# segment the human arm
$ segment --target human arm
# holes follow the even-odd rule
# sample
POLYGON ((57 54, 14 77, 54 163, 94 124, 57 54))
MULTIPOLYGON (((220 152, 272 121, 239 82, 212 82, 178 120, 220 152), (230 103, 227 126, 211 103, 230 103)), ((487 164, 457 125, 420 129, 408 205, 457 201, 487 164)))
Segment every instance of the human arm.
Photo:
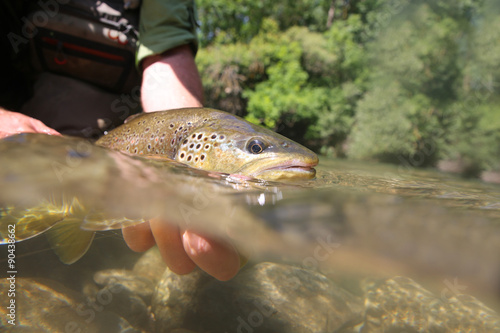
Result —
POLYGON ((144 112, 148 112, 171 109, 190 107, 201 107, 203 103, 203 90, 200 77, 197 69, 191 49, 188 45, 182 45, 159 55, 153 55, 146 58, 142 61, 143 73, 143 80, 141 88, 141 95, 143 108, 144 112))
MULTIPOLYGON (((211 239, 190 230, 183 230, 165 221, 155 219, 145 223, 123 229, 123 236, 128 246, 135 251, 142 252, 157 244, 164 261, 173 272, 180 274, 186 274, 190 272, 197 266, 216 278, 220 280, 227 280, 233 277, 238 272, 240 265, 239 255, 232 245, 226 242, 211 239)), ((144 112, 148 112, 186 107, 197 107, 202 106, 203 92, 201 82, 190 46, 184 45, 158 55, 153 55, 144 59, 142 63, 144 69, 141 93, 144 112)))

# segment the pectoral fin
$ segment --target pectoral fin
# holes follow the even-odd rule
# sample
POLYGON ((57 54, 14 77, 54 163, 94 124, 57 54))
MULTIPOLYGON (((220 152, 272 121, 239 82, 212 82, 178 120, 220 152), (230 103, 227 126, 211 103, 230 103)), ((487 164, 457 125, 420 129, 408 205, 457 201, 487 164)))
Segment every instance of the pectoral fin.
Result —
POLYGON ((94 237, 95 232, 83 230, 81 228, 81 218, 69 217, 63 220, 64 221, 53 226, 46 234, 51 247, 63 263, 67 264, 71 264, 77 261, 86 253, 90 246, 94 237))

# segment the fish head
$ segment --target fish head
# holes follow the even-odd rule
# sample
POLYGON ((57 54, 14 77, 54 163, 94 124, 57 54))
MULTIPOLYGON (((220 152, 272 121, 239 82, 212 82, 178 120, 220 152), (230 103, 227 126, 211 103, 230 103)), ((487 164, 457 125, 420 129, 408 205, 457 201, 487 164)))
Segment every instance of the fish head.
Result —
POLYGON ((309 179, 315 176, 315 167, 319 161, 316 154, 303 146, 272 131, 252 124, 238 118, 233 121, 215 121, 211 124, 196 129, 179 144, 176 154, 176 160, 196 168, 212 171, 241 175, 268 180, 305 178, 309 179))

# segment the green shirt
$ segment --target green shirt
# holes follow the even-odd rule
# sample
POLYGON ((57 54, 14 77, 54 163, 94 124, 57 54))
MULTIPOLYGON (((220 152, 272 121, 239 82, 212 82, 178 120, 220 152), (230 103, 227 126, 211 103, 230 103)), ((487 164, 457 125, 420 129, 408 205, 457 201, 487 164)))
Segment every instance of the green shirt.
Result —
POLYGON ((136 57, 136 64, 139 64, 145 57, 156 54, 160 54, 168 50, 181 45, 189 44, 196 55, 198 44, 196 33, 196 22, 195 5, 194 0, 143 0, 141 7, 139 30, 140 35, 139 40, 139 45, 136 57))

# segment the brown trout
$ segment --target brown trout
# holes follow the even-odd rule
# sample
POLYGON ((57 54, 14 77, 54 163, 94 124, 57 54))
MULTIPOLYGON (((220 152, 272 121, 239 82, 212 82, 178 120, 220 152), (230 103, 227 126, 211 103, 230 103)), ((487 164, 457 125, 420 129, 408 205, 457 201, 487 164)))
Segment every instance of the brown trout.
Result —
POLYGON ((96 142, 95 144, 128 153, 152 157, 159 156, 169 158, 199 169, 241 175, 269 180, 289 178, 312 178, 315 174, 314 166, 318 163, 317 155, 305 147, 269 130, 250 123, 234 115, 218 110, 203 108, 188 108, 140 114, 131 118, 123 125, 111 131, 96 142))
MULTIPOLYGON (((66 172, 78 175, 75 171, 82 171, 85 160, 91 169, 99 170, 100 161, 107 167, 124 158, 124 166, 115 171, 124 175, 115 177, 130 182, 130 177, 141 179, 148 172, 140 173, 145 169, 155 172, 142 158, 153 159, 158 163, 174 160, 195 168, 270 180, 292 178, 311 178, 315 176, 314 166, 318 163, 318 158, 312 151, 274 132, 252 124, 231 114, 213 109, 191 108, 140 114, 132 117, 123 125, 111 131, 96 142, 99 147, 92 146, 81 139, 42 136, 35 134, 27 134, 7 139, 15 145, 4 142, 4 159, 12 161, 27 153, 29 148, 36 149, 30 154, 32 161, 40 151, 41 158, 49 158, 51 166, 61 185, 66 172), (55 161, 59 158, 70 165, 79 167, 65 172, 67 166, 55 161), (142 157, 131 159, 119 152, 142 157), (53 151, 52 159, 46 155, 53 151)), ((140 215, 133 218, 103 216, 91 205, 82 204, 79 193, 67 197, 57 194, 35 206, 25 208, 8 205, 0 208, 0 243, 8 243, 6 225, 16 225, 16 241, 30 238, 44 232, 54 251, 64 263, 70 264, 82 257, 89 248, 96 230, 114 229, 143 222, 148 218, 140 215)), ((171 176, 168 184, 157 183, 165 188, 160 197, 173 188, 171 176)), ((102 174, 96 172, 96 183, 102 182, 102 174)), ((75 182, 74 187, 80 187, 81 183, 75 182)), ((85 183, 91 183, 95 179, 88 179, 85 183)), ((82 196, 88 198, 89 193, 82 196)), ((109 176, 104 181, 109 182, 109 176)), ((171 209, 173 215, 176 209, 171 209)), ((66 180, 73 179, 66 176, 66 180)))

